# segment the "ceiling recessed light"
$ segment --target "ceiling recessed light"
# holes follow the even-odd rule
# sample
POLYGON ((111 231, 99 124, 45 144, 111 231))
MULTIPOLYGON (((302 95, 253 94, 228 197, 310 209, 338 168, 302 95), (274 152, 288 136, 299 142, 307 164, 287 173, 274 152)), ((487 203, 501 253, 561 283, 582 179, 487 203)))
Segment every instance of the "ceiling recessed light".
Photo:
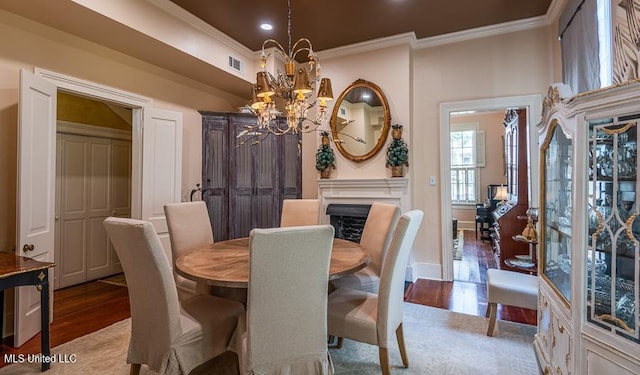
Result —
POLYGON ((266 23, 262 23, 260 26, 261 29, 264 30, 268 31, 273 29, 273 28, 272 24, 266 23))

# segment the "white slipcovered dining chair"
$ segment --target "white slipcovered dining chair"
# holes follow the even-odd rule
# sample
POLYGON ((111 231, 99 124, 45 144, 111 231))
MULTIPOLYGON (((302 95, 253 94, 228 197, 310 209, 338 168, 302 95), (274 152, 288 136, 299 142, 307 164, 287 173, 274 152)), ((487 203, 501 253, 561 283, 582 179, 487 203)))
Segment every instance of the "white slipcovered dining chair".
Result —
POLYGON ((334 231, 330 224, 289 228, 253 229, 250 236, 250 262, 246 330, 243 355, 241 359, 241 374, 279 375, 290 374, 333 374, 334 369, 327 349, 327 301, 329 268, 334 231))
POLYGON ((402 310, 404 293, 405 270, 412 247, 419 227, 423 217, 423 212, 419 210, 413 210, 402 215, 397 225, 388 251, 383 261, 380 282, 380 286, 378 294, 369 293, 359 290, 347 288, 338 288, 329 295, 328 304, 328 331, 330 335, 354 340, 378 346, 380 363, 383 375, 390 375, 388 350, 395 331, 403 365, 408 368, 408 360, 404 343, 402 310))
POLYGON ((207 208, 204 201, 197 201, 193 202, 186 202, 166 204, 164 208, 168 229, 171 247, 173 273, 178 290, 178 295, 180 299, 187 298, 199 293, 206 294, 211 293, 211 288, 205 284, 196 282, 185 278, 179 275, 175 271, 175 263, 177 259, 184 251, 198 247, 205 246, 214 242, 213 232, 209 218, 207 208))
POLYGON ((280 227, 315 225, 319 224, 320 202, 318 199, 284 199, 283 202, 280 227))
POLYGON ((393 234, 393 231, 400 216, 400 208, 395 205, 378 202, 373 202, 365 223, 360 242, 360 246, 370 255, 370 263, 364 268, 354 273, 332 281, 332 285, 337 288, 346 287, 373 293, 378 293, 379 281, 382 263, 393 234))
POLYGON ((103 224, 121 262, 128 285, 131 314, 131 334, 126 362, 131 363, 131 374, 138 374, 143 363, 152 370, 162 374, 187 374, 197 366, 226 351, 244 311, 243 304, 204 294, 200 294, 179 302, 176 286, 169 267, 169 262, 162 247, 160 240, 151 223, 139 220, 108 217, 103 224))

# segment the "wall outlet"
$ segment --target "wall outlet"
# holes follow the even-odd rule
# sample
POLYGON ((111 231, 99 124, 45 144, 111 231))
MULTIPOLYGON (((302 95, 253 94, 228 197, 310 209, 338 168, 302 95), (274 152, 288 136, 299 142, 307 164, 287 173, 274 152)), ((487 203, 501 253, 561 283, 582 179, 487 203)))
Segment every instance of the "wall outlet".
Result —
POLYGON ((436 176, 430 176, 429 179, 429 184, 433 186, 435 186, 437 183, 436 176))

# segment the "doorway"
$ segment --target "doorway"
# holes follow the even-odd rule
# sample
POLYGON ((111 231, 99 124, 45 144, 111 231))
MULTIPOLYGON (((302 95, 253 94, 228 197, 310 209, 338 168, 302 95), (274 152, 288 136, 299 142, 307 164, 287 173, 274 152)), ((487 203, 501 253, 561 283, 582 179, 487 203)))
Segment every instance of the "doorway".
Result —
MULTIPOLYGON (((18 186, 29 186, 31 189, 18 189, 17 205, 19 216, 16 235, 18 244, 35 244, 28 250, 37 249, 31 256, 37 260, 50 262, 54 260, 55 226, 55 166, 56 100, 57 92, 64 92, 92 98, 132 109, 131 154, 131 217, 146 220, 153 224, 166 253, 170 258, 170 246, 165 217, 162 208, 164 204, 180 201, 182 154, 182 112, 154 109, 152 100, 138 95, 35 67, 34 74, 22 69, 20 73, 20 102, 27 105, 19 105, 18 186), (33 137, 36 133, 42 136, 33 137)), ((16 288, 13 319, 14 345, 18 347, 40 330, 40 299, 37 291, 32 288, 16 288)))
POLYGON ((505 129, 503 125, 506 108, 496 110, 452 112, 450 116, 450 140, 449 150, 451 157, 450 173, 451 177, 451 211, 453 227, 453 281, 481 283, 484 271, 479 263, 491 265, 491 257, 488 249, 491 243, 489 232, 492 217, 491 212, 495 207, 493 186, 506 185, 504 154, 504 139, 505 129), (463 251, 466 246, 467 252, 463 251))
POLYGON ((53 278, 54 290, 102 278, 122 272, 122 267, 106 235, 102 222, 107 216, 131 217, 131 170, 132 108, 58 91, 57 98, 56 156, 55 251, 54 260, 57 266, 53 278))
MULTIPOLYGON (((443 208, 441 212, 441 229, 442 247, 441 251, 442 267, 442 280, 447 281, 454 281, 453 252, 453 231, 451 159, 451 139, 452 119, 456 114, 467 113, 503 112, 508 108, 527 108, 527 130, 528 172, 530 188, 529 204, 537 206, 539 200, 538 191, 538 152, 536 127, 541 111, 541 95, 528 95, 522 96, 504 97, 454 102, 440 103, 440 157, 441 203, 443 208)), ((481 194, 482 186, 477 186, 477 194, 481 194)), ((475 210, 475 201, 472 208, 475 210)))

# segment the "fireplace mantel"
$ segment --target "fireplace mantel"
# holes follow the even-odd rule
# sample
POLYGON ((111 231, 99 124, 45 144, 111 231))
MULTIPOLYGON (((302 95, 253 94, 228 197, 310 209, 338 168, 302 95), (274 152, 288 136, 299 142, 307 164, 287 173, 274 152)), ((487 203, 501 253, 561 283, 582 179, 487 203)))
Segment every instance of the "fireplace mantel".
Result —
MULTIPOLYGON (((409 182, 408 178, 386 178, 382 179, 318 179, 318 196, 321 201, 321 209, 324 214, 328 205, 332 203, 343 204, 370 204, 376 201, 398 205, 403 213, 410 210, 409 193, 409 182)), ((327 215, 323 216, 325 224, 329 222, 329 219, 327 215)))

